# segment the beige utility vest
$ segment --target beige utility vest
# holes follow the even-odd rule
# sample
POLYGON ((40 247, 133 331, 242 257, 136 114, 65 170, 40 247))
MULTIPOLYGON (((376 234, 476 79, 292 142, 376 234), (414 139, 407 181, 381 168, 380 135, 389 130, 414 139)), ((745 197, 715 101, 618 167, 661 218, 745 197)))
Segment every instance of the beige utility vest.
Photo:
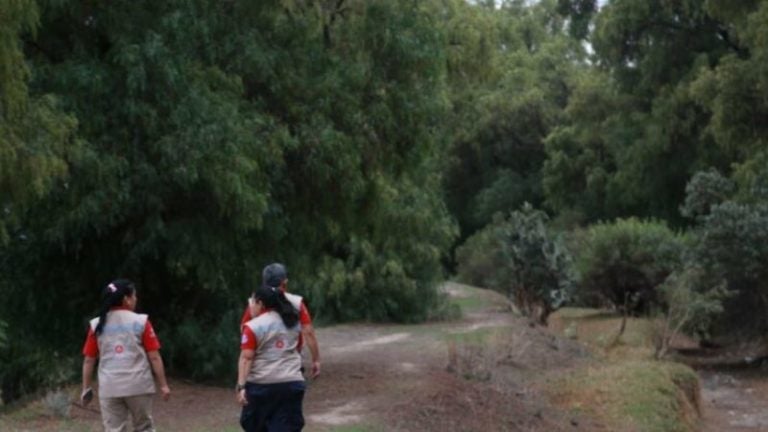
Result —
POLYGON ((300 329, 299 324, 290 329, 286 328, 279 314, 273 310, 260 315, 246 323, 257 338, 257 346, 253 363, 247 377, 247 381, 251 383, 266 384, 299 381, 304 381, 301 371, 302 360, 298 348, 300 329))
POLYGON ((298 313, 300 312, 301 306, 303 299, 301 296, 285 292, 284 294, 287 300, 289 301, 296 311, 298 313))
MULTIPOLYGON (((101 334, 97 336, 99 355, 98 375, 99 383, 99 398, 106 398, 123 397, 155 393, 155 384, 147 355, 142 342, 143 335, 147 321, 147 315, 139 314, 126 310, 115 310, 109 312, 101 334)), ((100 318, 94 318, 89 322, 94 332, 100 318)))

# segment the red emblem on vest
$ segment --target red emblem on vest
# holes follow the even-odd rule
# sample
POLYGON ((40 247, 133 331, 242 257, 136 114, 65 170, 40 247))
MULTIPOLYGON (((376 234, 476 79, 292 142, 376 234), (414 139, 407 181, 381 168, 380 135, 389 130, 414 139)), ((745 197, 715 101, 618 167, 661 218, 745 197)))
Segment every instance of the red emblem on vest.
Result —
POLYGON ((284 341, 281 339, 277 339, 275 343, 275 347, 279 349, 282 349, 284 346, 284 341))
POLYGON ((123 346, 121 345, 117 345, 115 348, 115 352, 119 354, 121 354, 124 350, 123 346))

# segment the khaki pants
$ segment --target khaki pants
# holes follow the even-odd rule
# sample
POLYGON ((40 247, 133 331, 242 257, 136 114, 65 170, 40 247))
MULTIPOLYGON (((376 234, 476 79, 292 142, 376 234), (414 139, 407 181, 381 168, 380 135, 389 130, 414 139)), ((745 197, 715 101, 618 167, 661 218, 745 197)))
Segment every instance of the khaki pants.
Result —
POLYGON ((100 402, 101 414, 105 432, 155 432, 153 421, 151 414, 154 394, 146 394, 134 396, 115 398, 100 398, 100 402), (133 429, 129 428, 132 419, 133 429))

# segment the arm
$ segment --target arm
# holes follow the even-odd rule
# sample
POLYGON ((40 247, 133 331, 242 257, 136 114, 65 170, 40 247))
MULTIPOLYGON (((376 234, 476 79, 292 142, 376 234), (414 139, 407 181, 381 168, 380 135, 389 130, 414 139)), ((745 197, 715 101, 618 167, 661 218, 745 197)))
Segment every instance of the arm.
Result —
POLYGON ((164 365, 161 357, 159 351, 154 350, 147 353, 151 367, 158 382, 160 386, 163 400, 167 401, 170 397, 170 391, 169 387, 167 383, 164 369, 164 365))
POLYGON ((92 384, 92 380, 96 362, 96 358, 94 357, 85 356, 83 361, 82 370, 82 386, 81 401, 83 405, 87 405, 90 401, 90 398, 85 395, 91 390, 92 384))
POLYGON ((237 394, 237 400, 242 406, 247 405, 247 399, 245 393, 245 389, 240 387, 245 385, 248 374, 252 366, 255 354, 255 350, 251 349, 242 349, 240 355, 238 365, 238 376, 237 383, 238 387, 237 394))
POLYGON ((311 378, 317 378, 320 374, 320 358, 319 347, 312 323, 307 325, 302 325, 301 333, 310 351, 311 357, 312 359, 311 378))

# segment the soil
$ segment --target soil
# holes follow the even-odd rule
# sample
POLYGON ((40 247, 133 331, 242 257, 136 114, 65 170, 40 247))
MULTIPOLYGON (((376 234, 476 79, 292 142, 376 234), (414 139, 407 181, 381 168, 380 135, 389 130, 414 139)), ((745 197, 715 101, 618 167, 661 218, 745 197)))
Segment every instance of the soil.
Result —
MULTIPOLYGON (((356 431, 382 432, 493 431, 607 431, 606 427, 581 412, 565 412, 551 404, 543 394, 547 381, 593 361, 585 347, 570 339, 562 338, 511 313, 504 298, 492 292, 450 283, 445 285, 446 292, 454 298, 471 300, 462 320, 415 325, 383 325, 365 324, 341 325, 317 329, 322 353, 322 375, 309 383, 304 406, 307 432, 356 431)), ((768 431, 768 382, 763 369, 722 370, 700 369, 702 380, 702 430, 707 432, 750 431, 768 431)), ((194 432, 213 431, 238 431, 239 408, 235 403, 232 389, 173 380, 171 401, 155 403, 155 414, 158 430, 194 432)), ((100 431, 100 416, 94 404, 86 409, 72 404, 68 420, 50 416, 41 400, 0 420, 0 431, 100 431)), ((77 390, 73 388, 71 398, 75 401, 77 390)))
POLYGON ((765 408, 768 404, 768 366, 768 353, 765 342, 718 348, 708 348, 690 347, 679 350, 676 360, 690 365, 698 371, 701 383, 702 419, 702 432, 733 432, 768 431, 768 412, 765 408))

